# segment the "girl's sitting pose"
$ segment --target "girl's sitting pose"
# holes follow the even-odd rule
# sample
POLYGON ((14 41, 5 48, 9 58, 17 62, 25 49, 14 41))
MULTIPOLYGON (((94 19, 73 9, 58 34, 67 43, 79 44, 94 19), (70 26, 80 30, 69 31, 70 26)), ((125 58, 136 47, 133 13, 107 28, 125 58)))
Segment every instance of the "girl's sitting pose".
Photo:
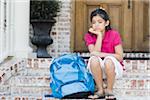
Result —
POLYGON ((116 31, 112 29, 111 29, 109 16, 108 15, 106 11, 104 9, 98 8, 91 13, 91 17, 90 18, 92 25, 92 27, 90 28, 88 33, 86 33, 84 38, 89 51, 91 55, 91 56, 88 63, 88 67, 93 76, 97 87, 97 92, 93 95, 88 97, 93 98, 100 98, 113 99, 115 98, 113 94, 113 87, 115 79, 118 78, 122 77, 123 71, 123 63, 122 65, 123 57, 123 53, 122 42, 120 36, 120 34, 116 31), (107 81, 107 87, 104 91, 103 84, 103 79, 106 79, 107 81))

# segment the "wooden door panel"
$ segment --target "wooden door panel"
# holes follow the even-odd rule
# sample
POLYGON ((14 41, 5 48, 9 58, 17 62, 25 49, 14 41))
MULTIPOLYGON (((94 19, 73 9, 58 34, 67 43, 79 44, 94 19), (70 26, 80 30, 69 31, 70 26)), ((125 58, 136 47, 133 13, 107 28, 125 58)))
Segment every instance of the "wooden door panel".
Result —
POLYGON ((123 17, 121 6, 122 5, 116 5, 118 6, 114 5, 110 5, 109 8, 109 14, 111 21, 112 27, 117 30, 121 33, 122 31, 122 22, 124 21, 121 20, 123 17))
POLYGON ((150 11, 148 10, 149 8, 149 3, 148 2, 144 2, 143 5, 143 13, 144 11, 143 18, 143 25, 144 23, 143 28, 143 34, 144 32, 143 37, 143 41, 150 41, 150 33, 149 35, 150 29, 149 24, 150 20, 149 19, 150 11))
POLYGON ((142 38, 142 42, 143 46, 142 44, 143 47, 141 47, 145 50, 141 50, 143 51, 146 50, 144 51, 149 51, 150 43, 149 45, 150 39, 150 35, 149 31, 150 33, 149 19, 150 12, 149 11, 149 2, 143 2, 143 27, 141 26, 139 26, 143 28, 143 33, 142 31, 143 35, 142 38))
POLYGON ((74 45, 74 50, 72 51, 84 51, 83 47, 84 48, 86 48, 84 41, 84 34, 83 36, 85 26, 84 23, 86 23, 85 16, 85 12, 84 14, 85 10, 85 6, 83 1, 75 1, 75 12, 76 10, 75 15, 75 26, 74 39, 74 43, 73 41, 74 45))
POLYGON ((140 2, 135 2, 135 9, 134 13, 135 17, 134 23, 135 21, 134 30, 135 34, 132 35, 136 38, 134 38, 134 42, 135 46, 134 47, 134 51, 149 51, 150 47, 150 43, 149 45, 150 39, 150 31, 149 27, 150 29, 149 22, 149 15, 150 13, 149 8, 149 4, 150 2, 146 1, 138 1, 140 2))
POLYGON ((133 18, 132 20, 133 14, 133 5, 132 0, 130 0, 130 4, 127 0, 124 0, 124 5, 123 3, 124 8, 123 6, 123 10, 122 14, 123 12, 123 17, 122 22, 123 20, 122 25, 123 26, 122 29, 121 34, 123 42, 123 47, 124 51, 132 51, 133 47, 133 42, 132 44, 133 36, 132 38, 133 30, 133 26, 132 28, 133 22, 133 18))
POLYGON ((87 5, 96 5, 109 4, 121 4, 123 0, 84 0, 84 3, 85 1, 87 5))

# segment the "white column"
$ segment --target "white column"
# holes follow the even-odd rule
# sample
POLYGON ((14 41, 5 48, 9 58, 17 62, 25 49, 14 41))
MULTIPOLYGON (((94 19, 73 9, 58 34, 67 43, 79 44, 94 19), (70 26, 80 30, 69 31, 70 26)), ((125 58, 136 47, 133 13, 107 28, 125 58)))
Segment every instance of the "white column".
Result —
POLYGON ((29 14, 30 4, 30 0, 14 0, 15 5, 14 8, 14 36, 15 34, 14 39, 14 56, 18 58, 18 57, 21 58, 26 58, 28 57, 29 49, 29 14))
POLYGON ((4 30, 3 32, 4 27, 3 26, 4 22, 3 18, 4 20, 4 3, 3 2, 5 1, 1 0, 0 1, 0 61, 1 63, 4 59, 3 54, 3 49, 2 51, 3 45, 3 36, 4 30))
POLYGON ((9 6, 8 4, 9 8, 7 14, 9 16, 6 16, 10 18, 8 18, 9 20, 9 31, 8 29, 9 33, 8 31, 9 35, 9 44, 8 42, 9 48, 9 56, 14 56, 14 39, 15 41, 14 36, 14 7, 15 7, 14 3, 15 5, 14 1, 9 1, 9 6))
POLYGON ((6 7, 7 9, 6 4, 6 0, 0 0, 0 62, 2 62, 6 57, 7 59, 8 54, 7 45, 7 24, 5 22, 5 19, 7 22, 6 15, 6 7), (5 27, 5 23, 6 25, 5 27))

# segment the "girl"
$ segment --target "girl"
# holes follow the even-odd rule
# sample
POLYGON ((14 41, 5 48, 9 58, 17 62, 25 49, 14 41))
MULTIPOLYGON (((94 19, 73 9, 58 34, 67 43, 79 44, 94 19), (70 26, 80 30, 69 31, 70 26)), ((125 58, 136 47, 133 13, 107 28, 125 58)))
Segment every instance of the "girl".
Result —
POLYGON ((122 63, 123 59, 123 51, 121 39, 119 33, 111 28, 110 24, 110 20, 108 15, 106 11, 104 9, 100 8, 98 8, 91 13, 91 17, 90 18, 92 25, 92 27, 90 28, 88 33, 86 33, 84 38, 89 51, 91 55, 91 56, 88 63, 88 67, 93 76, 95 80, 96 85, 98 90, 97 91, 93 96, 88 96, 91 98, 101 98, 105 97, 107 99, 115 99, 114 95, 113 94, 113 87, 115 79, 121 77, 123 72, 123 67, 122 63), (106 79, 107 81, 107 87, 104 91, 103 84, 103 79, 106 79))

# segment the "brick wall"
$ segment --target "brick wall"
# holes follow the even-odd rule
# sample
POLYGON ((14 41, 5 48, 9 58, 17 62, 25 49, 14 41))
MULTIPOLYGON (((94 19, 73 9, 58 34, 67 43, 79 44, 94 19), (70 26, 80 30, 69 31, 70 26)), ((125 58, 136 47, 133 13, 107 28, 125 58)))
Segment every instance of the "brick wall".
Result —
MULTIPOLYGON (((47 50, 49 54, 53 57, 55 57, 63 53, 70 52, 70 42, 71 26, 71 12, 72 8, 71 4, 72 6, 71 0, 60 0, 62 3, 62 7, 59 13, 58 12, 58 17, 56 17, 56 21, 57 21, 55 24, 52 28, 52 30, 50 34, 53 40, 53 44, 52 44, 49 46, 48 46, 47 50)), ((30 26, 30 36, 33 36, 33 33, 32 26, 30 26)), ((36 46, 34 46, 30 41, 30 45, 33 49, 34 52, 36 48, 36 46)))
POLYGON ((59 15, 56 19, 57 21, 55 25, 52 30, 51 35, 54 41, 54 42, 48 49, 48 50, 51 55, 56 57, 57 56, 63 53, 64 52, 70 52, 70 42, 71 26, 71 10, 72 10, 71 6, 72 8, 71 4, 71 0, 61 0, 62 4, 62 7, 60 13, 59 11, 59 15))

